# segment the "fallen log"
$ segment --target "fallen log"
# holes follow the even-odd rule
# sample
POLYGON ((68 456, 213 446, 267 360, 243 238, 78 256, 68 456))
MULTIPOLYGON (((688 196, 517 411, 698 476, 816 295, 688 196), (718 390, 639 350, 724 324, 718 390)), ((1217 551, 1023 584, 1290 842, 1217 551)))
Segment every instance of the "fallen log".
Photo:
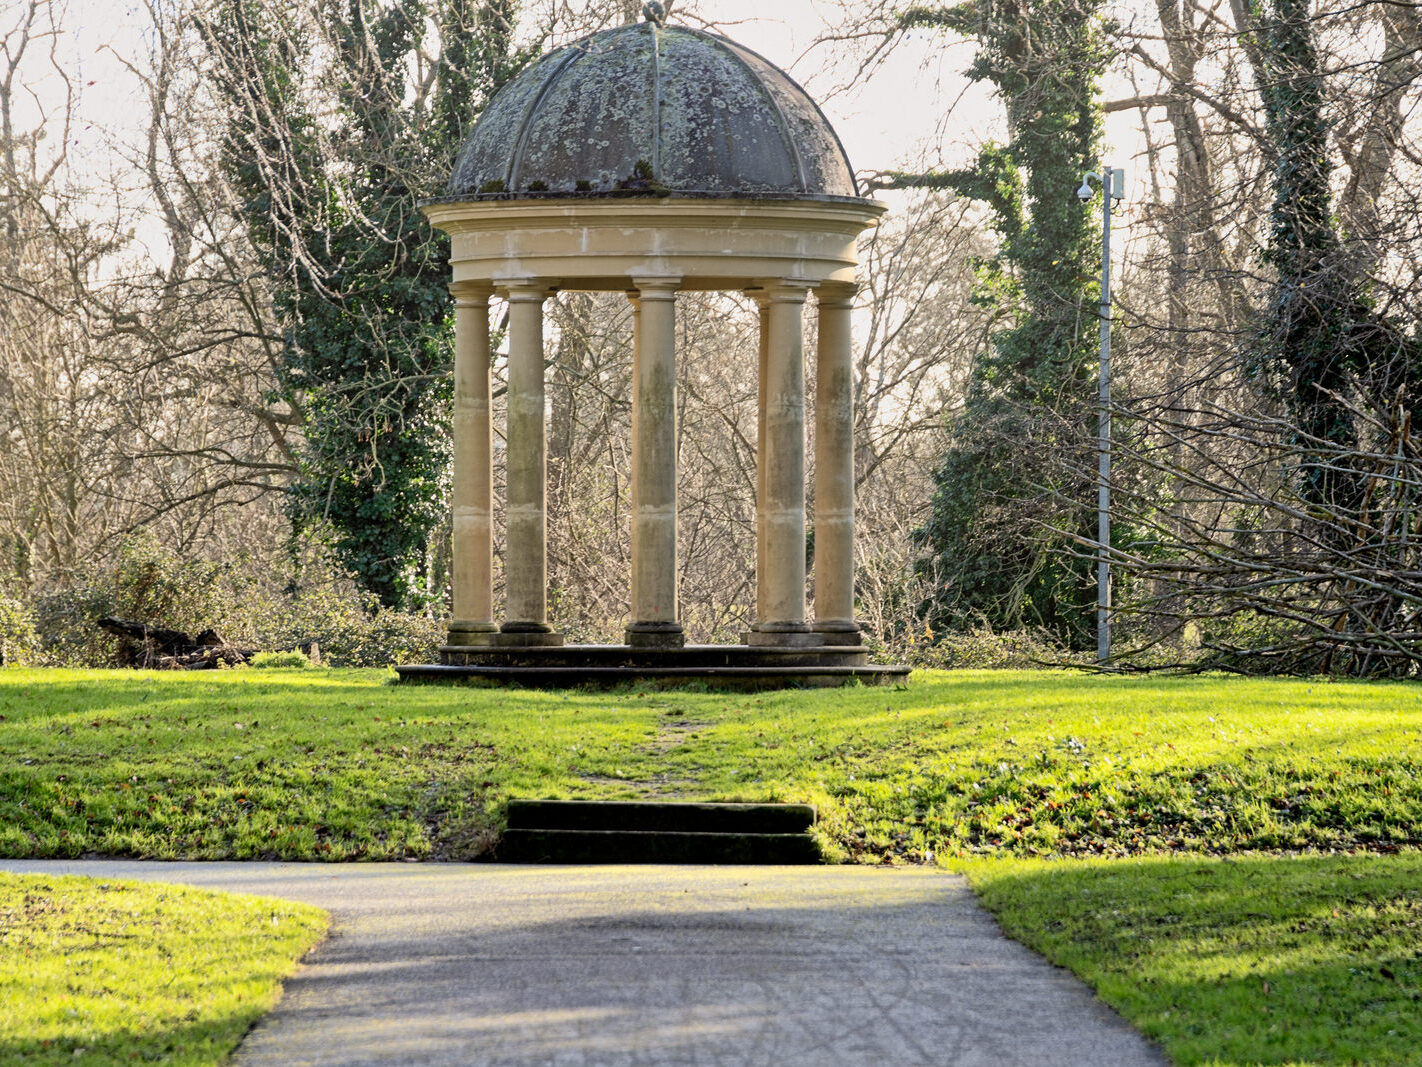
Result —
POLYGON ((194 636, 184 632, 113 617, 98 619, 96 625, 103 631, 125 639, 120 646, 120 653, 127 666, 150 669, 175 669, 188 670, 209 669, 246 663, 258 650, 242 649, 229 645, 211 627, 194 636))

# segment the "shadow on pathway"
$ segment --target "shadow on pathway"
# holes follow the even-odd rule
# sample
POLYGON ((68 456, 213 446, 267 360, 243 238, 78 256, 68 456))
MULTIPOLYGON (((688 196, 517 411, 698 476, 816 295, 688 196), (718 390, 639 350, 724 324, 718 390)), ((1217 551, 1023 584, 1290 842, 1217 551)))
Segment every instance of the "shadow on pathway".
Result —
POLYGON ((247 1037, 233 1062, 239 1067, 300 1067, 304 1065, 673 1065, 1045 1067, 1157 1067, 1168 1061, 1075 979, 1003 936, 960 879, 939 871, 850 867, 525 867, 482 865, 357 865, 6 860, 2 869, 172 882, 307 901, 332 911, 333 931, 288 984, 280 1005, 247 1037))

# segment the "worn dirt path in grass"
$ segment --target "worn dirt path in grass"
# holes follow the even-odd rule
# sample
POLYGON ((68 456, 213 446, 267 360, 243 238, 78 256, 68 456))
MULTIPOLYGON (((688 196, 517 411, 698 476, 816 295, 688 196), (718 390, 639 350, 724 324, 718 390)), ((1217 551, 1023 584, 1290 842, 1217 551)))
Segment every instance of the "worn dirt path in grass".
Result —
POLYGON ((333 935, 310 956, 275 1011, 251 1033, 235 1057, 238 1067, 322 1065, 674 1065, 1046 1067, 1155 1067, 1167 1061, 1075 979, 1003 937, 960 879, 937 871, 858 868, 644 867, 531 867, 472 865, 171 864, 93 861, 55 862, 4 860, 0 868, 182 883, 308 901, 332 911, 333 935))

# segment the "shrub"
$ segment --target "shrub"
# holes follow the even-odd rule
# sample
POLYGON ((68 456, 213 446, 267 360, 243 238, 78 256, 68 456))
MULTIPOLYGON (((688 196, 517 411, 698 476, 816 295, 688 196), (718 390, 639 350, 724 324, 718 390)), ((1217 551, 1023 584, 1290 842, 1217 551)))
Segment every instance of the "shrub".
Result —
POLYGON ((33 612, 37 640, 39 661, 46 666, 75 667, 101 667, 117 665, 117 638, 98 630, 94 622, 101 617, 116 614, 112 589, 85 585, 40 596, 35 600, 33 612))
POLYGON ((1084 666, 1094 661, 1094 654, 1067 650, 1044 632, 1032 630, 996 632, 984 626, 968 631, 937 635, 927 630, 925 640, 913 642, 901 651, 911 665, 922 668, 1016 670, 1063 666, 1084 666))
MULTIPOLYGON (((231 646, 275 652, 319 644, 322 662, 333 667, 383 667, 405 662, 433 662, 445 635, 442 619, 381 608, 375 596, 364 592, 336 566, 326 545, 308 539, 268 558, 226 557, 217 563, 182 555, 160 544, 151 534, 141 533, 124 540, 106 564, 71 577, 68 587, 36 596, 31 605, 34 638, 30 658, 47 666, 108 667, 122 666, 121 640, 97 629, 97 620, 110 615, 195 634, 212 627, 231 646)), ((0 642, 10 640, 14 657, 20 631, 7 638, 5 606, 0 599, 0 642)))
POLYGON ((37 642, 33 621, 29 612, 21 602, 0 595, 0 665, 8 663, 26 663, 33 657, 36 650, 37 642))
POLYGON ((157 626, 196 633, 211 626, 225 639, 241 645, 248 635, 236 620, 243 606, 251 601, 255 581, 239 576, 235 566, 185 558, 161 545, 151 534, 138 533, 123 540, 110 567, 88 574, 72 587, 37 597, 34 611, 41 661, 52 666, 115 666, 120 664, 119 639, 97 630, 96 620, 112 615, 157 626))
POLYGON ((221 623, 232 598, 223 596, 226 575, 221 565, 183 557, 161 545, 150 535, 138 534, 125 539, 119 550, 112 578, 116 614, 154 625, 182 630, 198 630, 221 623))
MULTIPOLYGON (((362 592, 332 566, 329 555, 319 546, 286 566, 240 559, 214 563, 180 556, 142 533, 123 541, 109 566, 84 575, 72 587, 35 598, 33 611, 39 662, 55 666, 108 667, 121 665, 120 640, 97 629, 97 619, 111 615, 195 634, 211 626, 228 643, 301 658, 267 665, 309 665, 305 655, 280 651, 318 643, 324 664, 339 667, 381 667, 404 662, 432 662, 445 635, 441 620, 380 608, 375 597, 362 592)), ((5 638, 4 608, 0 606, 0 640, 5 638)))
POLYGON ((258 644, 269 649, 308 645, 314 641, 320 646, 322 661, 331 667, 381 667, 410 662, 433 662, 446 633, 442 620, 378 607, 372 596, 364 596, 340 582, 303 590, 289 597, 272 616, 272 625, 259 633, 258 644))
POLYGON ((248 661, 248 666, 255 669, 296 668, 308 668, 313 665, 304 653, 294 650, 277 652, 259 652, 248 661))
POLYGON ((1317 642, 1312 653, 1308 652, 1311 627, 1286 617, 1272 617, 1253 610, 1240 610, 1221 617, 1201 620, 1198 628, 1202 659, 1213 666, 1246 674, 1268 675, 1278 672, 1316 674, 1347 673, 1352 658, 1347 650, 1331 650, 1327 642, 1317 642))

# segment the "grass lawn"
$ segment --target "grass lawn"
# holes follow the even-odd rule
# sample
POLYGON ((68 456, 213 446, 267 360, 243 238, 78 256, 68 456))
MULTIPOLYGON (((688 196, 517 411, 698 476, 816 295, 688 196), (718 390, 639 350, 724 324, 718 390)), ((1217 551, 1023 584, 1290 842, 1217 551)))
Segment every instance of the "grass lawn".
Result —
POLYGON ((510 795, 808 800, 820 804, 824 847, 831 856, 876 862, 987 854, 1076 856, 1356 848, 1381 851, 1422 844, 1422 687, 1408 683, 1370 684, 1224 678, 1111 678, 1058 673, 921 673, 909 688, 741 694, 638 691, 554 693, 393 685, 378 671, 242 671, 189 674, 0 670, 0 856, 115 854, 167 858, 394 859, 412 857, 473 858, 495 837, 510 795))
POLYGON ((32 1064, 123 1064, 158 1061, 169 1064, 206 1065, 222 1063, 256 1020, 276 1003, 282 980, 326 929, 325 913, 306 905, 167 886, 0 873, 0 1062, 32 1064))
POLYGON ((978 860, 959 865, 1009 934, 1084 978, 1143 1033, 1160 1042, 1175 1063, 1224 1065, 1343 1064, 1395 1067, 1422 1062, 1422 852, 1389 855, 1207 858, 1167 857, 1088 861, 978 860))
POLYGON ((389 685, 384 671, 245 671, 178 674, 0 670, 0 855, 323 859, 476 858, 496 840, 510 796, 652 797, 814 801, 821 809, 820 841, 829 858, 880 863, 937 861, 966 872, 1012 934, 1084 976, 1182 1064, 1422 1064, 1417 1024, 1422 871, 1422 687, 1406 683, 1091 676, 1066 673, 920 673, 909 688, 743 694, 630 690, 556 693, 389 685))

